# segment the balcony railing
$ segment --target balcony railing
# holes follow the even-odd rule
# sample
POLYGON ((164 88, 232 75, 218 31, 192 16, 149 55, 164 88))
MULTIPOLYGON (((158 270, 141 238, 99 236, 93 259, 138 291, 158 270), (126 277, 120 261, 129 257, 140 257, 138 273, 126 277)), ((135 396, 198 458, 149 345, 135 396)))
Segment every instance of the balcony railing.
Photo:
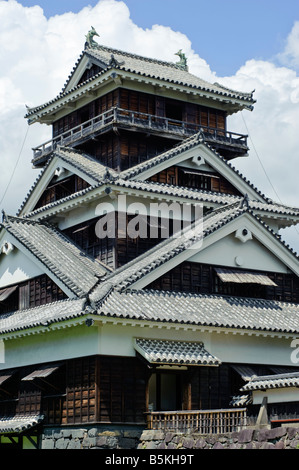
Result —
POLYGON ((195 432, 201 434, 223 434, 238 431, 247 425, 246 408, 239 409, 204 410, 196 411, 185 411, 149 412, 147 415, 147 425, 149 430, 158 430, 180 432, 195 432))
POLYGON ((115 107, 53 138, 33 149, 34 155, 33 161, 40 160, 47 156, 59 146, 71 146, 82 142, 90 137, 104 132, 108 127, 117 125, 121 127, 130 128, 134 127, 151 132, 161 133, 178 137, 187 137, 199 131, 202 131, 207 141, 211 143, 225 144, 230 146, 237 147, 246 151, 247 147, 247 136, 220 129, 209 127, 159 116, 127 110, 115 107))

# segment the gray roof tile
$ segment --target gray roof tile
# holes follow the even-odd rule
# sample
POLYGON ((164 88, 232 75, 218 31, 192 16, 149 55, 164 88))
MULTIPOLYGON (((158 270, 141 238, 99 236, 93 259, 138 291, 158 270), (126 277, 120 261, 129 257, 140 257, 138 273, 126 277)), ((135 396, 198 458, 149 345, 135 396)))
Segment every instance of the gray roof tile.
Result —
POLYGON ((292 387, 299 387, 299 371, 295 371, 297 372, 280 374, 273 375, 257 376, 252 377, 246 385, 242 387, 241 391, 249 391, 260 390, 281 388, 292 387))
POLYGON ((47 327, 53 323, 69 320, 81 316, 85 310, 85 299, 79 299, 77 300, 65 300, 52 303, 25 310, 8 313, 0 315, 0 334, 7 334, 31 328, 47 327))
POLYGON ((88 293, 96 284, 99 278, 103 277, 108 271, 105 266, 87 256, 66 237, 55 228, 49 225, 16 217, 6 216, 1 226, 36 257, 45 267, 77 296, 82 296, 88 293))
POLYGON ((31 415, 21 416, 16 415, 18 416, 2 417, 0 419, 0 433, 20 433, 30 429, 36 426, 43 421, 44 417, 41 415, 31 415))
POLYGON ((69 77, 62 91, 58 96, 46 103, 29 109, 25 117, 29 117, 64 97, 88 84, 93 85, 95 81, 101 77, 108 70, 114 69, 135 74, 150 79, 155 79, 179 86, 185 86, 197 92, 200 92, 204 97, 207 93, 215 95, 213 97, 229 102, 241 102, 240 106, 251 110, 255 101, 253 98, 253 92, 242 92, 229 89, 217 83, 212 84, 192 74, 173 63, 145 57, 130 53, 99 45, 97 49, 88 49, 82 52, 69 77), (68 90, 70 80, 81 61, 85 55, 96 61, 102 66, 102 70, 97 74, 84 82, 79 84, 68 90), (113 55, 115 60, 111 61, 113 55))
POLYGON ((154 364, 189 365, 218 365, 222 362, 207 351, 202 343, 196 342, 176 341, 136 338, 135 343, 135 349, 149 362, 154 364))
POLYGON ((147 321, 188 325, 194 325, 225 328, 244 329, 273 332, 299 333, 299 305, 271 300, 212 295, 193 294, 147 290, 118 292, 114 290, 103 299, 98 306, 99 315, 110 317, 147 321))
POLYGON ((117 270, 106 276, 105 281, 96 287, 89 297, 95 302, 99 300, 106 286, 113 286, 117 290, 129 289, 132 284, 179 254, 191 248, 196 244, 201 242, 208 236, 223 227, 243 214, 247 212, 265 228, 269 233, 269 235, 275 237, 284 247, 288 249, 295 258, 298 259, 296 253, 282 242, 279 236, 259 219, 246 204, 237 202, 212 211, 203 218, 202 223, 189 227, 178 236, 171 237, 167 239, 117 270))
POLYGON ((52 158, 56 156, 61 159, 65 161, 82 172, 94 179, 95 182, 98 182, 102 180, 106 177, 107 173, 111 176, 117 177, 117 173, 112 169, 108 168, 102 164, 97 160, 90 155, 85 153, 78 150, 75 150, 70 147, 64 147, 60 146, 53 154, 52 158))
POLYGON ((112 54, 118 64, 114 62, 113 66, 122 70, 129 71, 153 78, 160 79, 170 82, 190 87, 199 89, 203 91, 210 92, 228 97, 240 99, 247 101, 252 104, 254 101, 252 97, 252 93, 246 93, 233 90, 225 87, 217 83, 212 84, 192 74, 187 70, 182 68, 174 63, 149 58, 99 45, 98 48, 87 49, 87 55, 99 60, 103 64, 109 67, 112 54))

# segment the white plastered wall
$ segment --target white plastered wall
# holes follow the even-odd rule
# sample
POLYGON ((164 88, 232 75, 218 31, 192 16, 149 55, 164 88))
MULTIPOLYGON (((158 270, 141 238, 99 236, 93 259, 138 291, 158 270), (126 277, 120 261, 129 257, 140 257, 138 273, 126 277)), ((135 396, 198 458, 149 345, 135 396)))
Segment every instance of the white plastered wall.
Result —
POLYGON ((235 237, 235 233, 232 233, 211 246, 208 247, 195 255, 189 259, 190 262, 205 263, 236 268, 276 272, 286 273, 288 268, 254 237, 244 243, 235 237))
POLYGON ((0 288, 19 283, 38 276, 43 274, 40 268, 36 265, 26 256, 22 252, 15 247, 14 250, 8 255, 0 254, 0 288))
POLYGON ((198 328, 182 329, 159 324, 155 325, 145 324, 115 324, 108 322, 100 325, 96 323, 91 327, 87 327, 85 323, 73 327, 69 327, 53 331, 49 329, 40 334, 13 338, 5 340, 5 362, 0 365, 0 369, 5 369, 40 363, 45 363, 74 358, 95 355, 122 356, 135 357, 134 338, 140 338, 203 342, 206 349, 223 362, 257 364, 287 365, 292 366, 297 365, 292 362, 291 357, 293 350, 291 343, 293 338, 286 335, 282 337, 271 335, 258 335, 236 330, 211 330, 198 328))

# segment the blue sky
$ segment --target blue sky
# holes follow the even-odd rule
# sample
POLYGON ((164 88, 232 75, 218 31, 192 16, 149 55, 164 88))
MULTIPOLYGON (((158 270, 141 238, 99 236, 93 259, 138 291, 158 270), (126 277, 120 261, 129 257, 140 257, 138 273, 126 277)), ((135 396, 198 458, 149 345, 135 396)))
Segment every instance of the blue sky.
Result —
MULTIPOLYGON (((204 59, 208 62, 212 70, 221 76, 233 75, 246 60, 253 59, 271 60, 276 63, 276 55, 283 50, 286 38, 292 27, 295 20, 299 20, 299 0, 214 0, 210 2, 202 0, 152 0, 123 0, 130 9, 131 19, 141 28, 151 28, 153 24, 159 24, 184 33, 191 40, 193 49, 204 59)), ((70 11, 77 13, 84 7, 88 5, 95 6, 99 0, 22 0, 18 2, 25 6, 38 5, 42 7, 47 18, 70 11)))

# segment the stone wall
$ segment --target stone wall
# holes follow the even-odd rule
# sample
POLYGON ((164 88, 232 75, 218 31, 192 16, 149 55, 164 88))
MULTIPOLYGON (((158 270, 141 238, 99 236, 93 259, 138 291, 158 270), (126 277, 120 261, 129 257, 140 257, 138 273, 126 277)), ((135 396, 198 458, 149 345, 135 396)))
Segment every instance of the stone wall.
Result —
POLYGON ((248 428, 241 431, 223 435, 221 434, 210 435, 188 434, 178 434, 170 432, 154 431, 145 431, 142 433, 138 449, 232 449, 299 449, 299 428, 289 427, 280 427, 271 429, 265 428, 260 429, 248 428))
POLYGON ((134 427, 121 428, 117 427, 107 427, 67 428, 45 428, 42 435, 41 449, 48 449, 149 449, 153 450, 166 449, 258 449, 299 449, 299 427, 280 427, 271 429, 267 428, 257 429, 251 428, 247 428, 241 431, 228 434, 207 435, 193 434, 187 434, 168 432, 143 430, 142 428, 134 427))
POLYGON ((42 433, 41 448, 44 449, 106 449, 137 449, 143 429, 144 428, 132 427, 121 428, 115 427, 106 427, 108 428, 102 427, 89 427, 85 428, 79 427, 75 428, 71 427, 59 428, 45 428, 42 433))

